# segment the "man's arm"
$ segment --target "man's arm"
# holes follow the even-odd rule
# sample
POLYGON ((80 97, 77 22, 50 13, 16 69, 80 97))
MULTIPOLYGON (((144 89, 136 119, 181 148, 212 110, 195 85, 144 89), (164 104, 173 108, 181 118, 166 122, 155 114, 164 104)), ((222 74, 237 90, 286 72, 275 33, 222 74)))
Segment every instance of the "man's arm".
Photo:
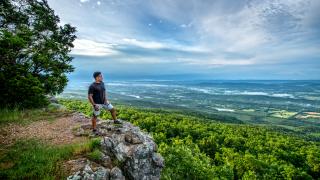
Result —
POLYGON ((96 105, 93 99, 93 97, 94 89, 91 85, 88 90, 88 99, 91 104, 96 108, 96 105))
POLYGON ((95 104, 92 97, 94 95, 92 94, 88 94, 88 98, 90 103, 94 106, 95 106, 95 104))
POLYGON ((106 91, 104 91, 103 95, 104 93, 103 97, 104 99, 103 100, 105 104, 109 104, 109 102, 106 96, 106 91))
POLYGON ((103 82, 104 91, 103 92, 103 100, 104 104, 109 104, 109 102, 106 96, 107 93, 106 92, 105 87, 103 82))
POLYGON ((100 108, 98 107, 97 107, 93 100, 92 96, 94 95, 92 94, 88 94, 88 98, 90 103, 92 104, 96 111, 100 108))

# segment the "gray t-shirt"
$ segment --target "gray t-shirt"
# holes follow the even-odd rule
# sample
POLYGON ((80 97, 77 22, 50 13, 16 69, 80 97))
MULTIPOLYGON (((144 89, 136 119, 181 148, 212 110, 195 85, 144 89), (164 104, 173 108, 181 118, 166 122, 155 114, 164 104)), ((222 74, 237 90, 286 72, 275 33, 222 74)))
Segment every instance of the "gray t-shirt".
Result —
POLYGON ((93 100, 95 104, 104 104, 105 92, 105 87, 103 82, 98 83, 94 82, 89 86, 88 93, 89 94, 93 94, 93 100))

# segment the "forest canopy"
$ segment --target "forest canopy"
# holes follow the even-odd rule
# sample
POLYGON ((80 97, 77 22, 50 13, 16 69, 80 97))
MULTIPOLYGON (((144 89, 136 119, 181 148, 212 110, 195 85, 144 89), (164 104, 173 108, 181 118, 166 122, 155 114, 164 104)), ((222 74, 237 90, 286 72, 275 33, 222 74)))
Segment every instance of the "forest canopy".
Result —
MULTIPOLYGON (((130 122, 144 130, 150 132, 158 145, 160 154, 164 157, 166 166, 162 173, 162 179, 316 179, 320 178, 320 146, 319 142, 306 140, 300 137, 285 134, 262 126, 239 124, 229 124, 187 115, 184 113, 169 113, 147 109, 139 109, 128 106, 119 105, 117 109, 119 118, 130 122)), ((60 100, 68 109, 82 112, 89 116, 92 114, 91 105, 87 102, 79 100, 60 100)), ((109 112, 102 112, 101 119, 111 119, 109 112)))

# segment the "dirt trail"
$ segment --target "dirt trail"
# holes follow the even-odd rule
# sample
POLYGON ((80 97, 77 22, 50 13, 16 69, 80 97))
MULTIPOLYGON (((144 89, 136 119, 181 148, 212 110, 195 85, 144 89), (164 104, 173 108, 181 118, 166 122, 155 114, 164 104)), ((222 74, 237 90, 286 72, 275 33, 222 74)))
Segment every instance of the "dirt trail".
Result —
POLYGON ((85 123, 89 123, 91 120, 78 113, 74 113, 65 117, 60 117, 52 121, 47 121, 43 120, 34 122, 28 125, 24 126, 17 124, 9 124, 1 128, 0 135, 0 145, 3 147, 13 144, 17 140, 21 139, 34 138, 38 138, 44 140, 49 143, 55 145, 60 145, 73 143, 85 141, 88 137, 81 137, 75 136, 72 132, 73 128, 85 123))

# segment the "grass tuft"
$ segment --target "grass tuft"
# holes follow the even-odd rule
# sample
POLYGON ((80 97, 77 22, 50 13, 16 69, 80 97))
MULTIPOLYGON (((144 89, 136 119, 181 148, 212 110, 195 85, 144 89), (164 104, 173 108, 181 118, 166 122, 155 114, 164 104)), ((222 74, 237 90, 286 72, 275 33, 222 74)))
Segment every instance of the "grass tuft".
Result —
POLYGON ((48 108, 36 109, 16 109, 18 108, 11 109, 3 108, 5 109, 0 109, 0 126, 2 126, 9 123, 15 123, 23 125, 26 125, 36 121, 43 120, 53 121, 54 120, 59 117, 62 117, 70 114, 72 112, 64 109, 59 109, 48 106, 48 108))
POLYGON ((63 161, 76 157, 80 155, 86 156, 87 154, 91 154, 95 156, 97 153, 95 152, 98 145, 97 143, 98 139, 93 139, 87 142, 83 143, 60 146, 49 145, 44 142, 37 139, 30 139, 26 140, 22 140, 18 141, 8 149, 4 152, 1 153, 0 162, 0 179, 65 179, 67 175, 62 171, 63 167, 62 168, 63 161))

